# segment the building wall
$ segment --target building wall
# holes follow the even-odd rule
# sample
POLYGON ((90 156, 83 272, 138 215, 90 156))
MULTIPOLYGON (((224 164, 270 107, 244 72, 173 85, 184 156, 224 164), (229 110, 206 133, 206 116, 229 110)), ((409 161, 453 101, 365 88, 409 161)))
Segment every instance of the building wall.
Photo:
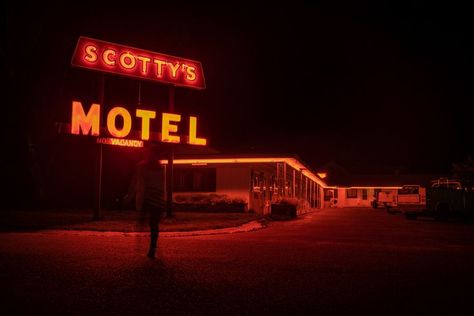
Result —
POLYGON ((250 166, 246 164, 238 164, 232 165, 216 165, 216 188, 217 194, 227 194, 230 198, 234 198, 243 199, 247 203, 249 203, 250 184, 250 166))
POLYGON ((363 189, 357 188, 359 189, 353 189, 357 191, 357 197, 347 197, 347 190, 349 190, 350 189, 343 188, 339 188, 338 191, 338 207, 370 207, 373 199, 373 194, 374 189, 363 189), (363 190, 367 190, 367 195, 366 199, 363 199, 363 190))
POLYGON ((231 199, 242 199, 247 205, 247 210, 252 210, 260 214, 267 214, 270 212, 272 203, 278 203, 281 199, 288 198, 298 201, 298 214, 301 214, 313 208, 322 208, 323 188, 296 170, 284 163, 277 164, 273 162, 265 163, 206 164, 205 166, 198 166, 186 165, 187 168, 215 168, 216 172, 216 188, 215 192, 173 192, 174 198, 178 195, 190 195, 209 194, 226 195, 231 199))
MULTIPOLYGON (((200 194, 210 194, 227 195, 231 199, 242 199, 245 203, 249 204, 250 175, 250 169, 248 165, 229 165, 218 164, 214 165, 206 165, 205 168, 216 168, 216 190, 211 192, 206 191, 192 192, 173 192, 173 197, 180 196, 188 196, 200 194)), ((202 168, 199 166, 185 166, 187 167, 198 168, 202 168)))
POLYGON ((374 199, 376 190, 390 192, 396 194, 397 189, 381 189, 371 188, 364 189, 367 190, 367 199, 363 200, 363 188, 357 188, 357 196, 349 198, 347 196, 347 191, 351 188, 345 188, 329 189, 332 190, 337 191, 337 198, 332 199, 329 201, 324 201, 324 207, 335 207, 339 208, 350 207, 372 207, 372 202, 374 199), (334 200, 338 200, 336 204, 334 200))

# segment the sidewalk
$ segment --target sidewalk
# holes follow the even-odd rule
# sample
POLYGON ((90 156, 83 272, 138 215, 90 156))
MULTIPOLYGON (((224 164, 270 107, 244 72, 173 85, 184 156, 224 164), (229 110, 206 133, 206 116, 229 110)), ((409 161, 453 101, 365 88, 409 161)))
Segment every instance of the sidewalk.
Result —
MULTIPOLYGON (((110 232, 132 234, 146 234, 149 230, 148 225, 138 225, 138 212, 127 210, 102 212, 103 219, 96 221, 92 221, 92 210, 33 210, 31 211, 2 211, 0 217, 0 231, 27 231, 31 230, 76 231, 103 232, 110 232)), ((177 236, 229 233, 259 229, 266 226, 266 220, 263 216, 251 213, 209 213, 187 212, 175 212, 173 218, 163 218, 160 224, 160 230, 164 235, 177 236)))
MULTIPOLYGON (((265 228, 267 227, 268 221, 264 218, 259 220, 255 220, 235 227, 231 227, 216 229, 185 231, 170 231, 160 232, 160 237, 185 237, 209 235, 229 234, 254 231, 265 228)), ((134 236, 143 237, 148 237, 150 233, 142 231, 136 232, 105 231, 93 230, 81 230, 71 229, 67 230, 63 229, 46 229, 39 232, 40 234, 55 235, 79 235, 109 237, 115 236, 136 237, 134 236)))

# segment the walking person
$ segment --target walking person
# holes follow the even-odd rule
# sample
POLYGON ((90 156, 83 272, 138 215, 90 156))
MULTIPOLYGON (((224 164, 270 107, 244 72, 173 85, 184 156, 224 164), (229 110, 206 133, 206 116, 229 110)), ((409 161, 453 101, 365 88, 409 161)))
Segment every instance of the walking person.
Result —
POLYGON ((139 223, 143 225, 148 217, 150 232, 150 241, 149 250, 147 256, 152 259, 155 258, 156 251, 159 234, 159 225, 161 218, 166 212, 165 187, 165 177, 164 168, 159 161, 162 156, 157 145, 153 144, 146 148, 145 159, 137 164, 135 176, 131 185, 129 194, 127 194, 126 199, 129 200, 134 196, 136 210, 139 211, 139 223))

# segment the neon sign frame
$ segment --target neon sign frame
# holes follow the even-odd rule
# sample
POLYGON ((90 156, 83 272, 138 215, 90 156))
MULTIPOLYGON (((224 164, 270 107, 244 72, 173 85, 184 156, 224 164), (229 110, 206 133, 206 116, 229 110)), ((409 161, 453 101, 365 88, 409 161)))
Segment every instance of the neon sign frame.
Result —
POLYGON ((111 73, 134 78, 161 82, 177 86, 181 86, 196 89, 204 89, 206 88, 203 70, 201 62, 193 60, 155 52, 81 36, 78 40, 71 62, 72 66, 103 72, 111 73))

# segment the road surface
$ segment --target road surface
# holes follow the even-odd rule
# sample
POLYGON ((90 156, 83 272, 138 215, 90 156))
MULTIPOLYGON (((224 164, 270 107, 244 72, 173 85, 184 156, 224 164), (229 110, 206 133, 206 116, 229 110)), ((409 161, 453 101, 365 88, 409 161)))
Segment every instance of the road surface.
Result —
POLYGON ((473 315, 473 307, 471 303, 474 290, 474 226, 460 223, 442 223, 425 220, 409 221, 400 216, 389 215, 378 209, 327 209, 311 213, 297 220, 286 222, 274 222, 266 229, 245 233, 189 237, 163 238, 159 241, 159 259, 152 261, 146 257, 147 237, 82 232, 29 232, 0 234, 0 280, 2 287, 2 310, 12 310, 18 314, 110 315, 197 314, 215 315, 240 314, 299 314, 338 315, 342 314, 413 315, 473 315))

